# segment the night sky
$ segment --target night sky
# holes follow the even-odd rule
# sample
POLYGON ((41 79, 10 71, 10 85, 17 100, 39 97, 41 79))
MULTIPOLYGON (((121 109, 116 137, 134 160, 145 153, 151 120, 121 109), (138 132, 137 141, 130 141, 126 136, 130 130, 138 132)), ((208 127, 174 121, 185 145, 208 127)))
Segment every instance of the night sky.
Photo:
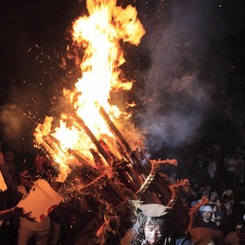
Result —
MULTIPOLYGON (((139 18, 147 31, 139 47, 135 47, 125 44, 124 49, 127 62, 122 68, 128 76, 133 77, 136 81, 128 100, 135 100, 137 104, 134 115, 136 125, 144 130, 148 136, 148 145, 151 152, 161 151, 165 148, 191 147, 198 144, 202 145, 223 142, 231 143, 236 142, 244 138, 245 106, 244 63, 243 59, 245 41, 243 36, 244 30, 243 19, 244 1, 218 0, 171 0, 125 1, 118 3, 124 6, 130 3, 137 7, 139 18)), ((75 68, 73 54, 66 52, 67 47, 71 42, 70 30, 72 21, 82 14, 86 13, 85 1, 63 0, 2 0, 0 4, 0 70, 1 140, 5 148, 9 147, 15 150, 31 151, 33 145, 32 136, 36 123, 42 122, 45 116, 54 116, 59 114, 57 106, 61 97, 63 87, 70 87, 80 75, 75 68)))

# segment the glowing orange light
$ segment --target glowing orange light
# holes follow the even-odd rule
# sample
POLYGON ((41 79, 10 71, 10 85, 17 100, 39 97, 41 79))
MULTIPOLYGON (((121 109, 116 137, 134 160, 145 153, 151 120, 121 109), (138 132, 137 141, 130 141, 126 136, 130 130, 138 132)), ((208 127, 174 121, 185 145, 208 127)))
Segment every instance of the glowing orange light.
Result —
MULTIPOLYGON (((134 45, 138 45, 145 32, 143 27, 137 17, 137 10, 130 5, 124 9, 120 6, 116 6, 116 0, 88 0, 87 3, 88 16, 83 16, 74 21, 72 33, 74 49, 75 48, 84 50, 84 55, 80 66, 82 77, 75 84, 75 89, 72 91, 64 89, 64 96, 66 100, 74 110, 70 113, 65 113, 61 115, 59 126, 53 129, 52 127, 53 118, 47 117, 43 125, 38 125, 35 131, 36 143, 45 149, 59 165, 64 179, 69 172, 69 167, 67 167, 71 162, 72 156, 67 153, 69 149, 74 150, 80 154, 91 166, 95 165, 91 149, 96 149, 93 141, 87 134, 81 124, 79 118, 83 120, 84 124, 89 128, 98 141, 103 140, 116 157, 121 160, 122 156, 115 141, 115 137, 110 131, 107 124, 100 114, 100 108, 103 107, 110 117, 112 121, 116 123, 122 131, 127 130, 133 130, 130 134, 131 140, 136 140, 138 136, 132 125, 127 124, 123 121, 131 116, 121 111, 118 105, 111 103, 111 95, 122 90, 130 90, 132 86, 132 81, 127 81, 123 75, 120 67, 125 61, 120 43, 121 41, 128 42, 134 45), (58 143, 49 142, 50 136, 57 139, 58 143)), ((104 165, 107 166, 107 162, 102 158, 104 165)))

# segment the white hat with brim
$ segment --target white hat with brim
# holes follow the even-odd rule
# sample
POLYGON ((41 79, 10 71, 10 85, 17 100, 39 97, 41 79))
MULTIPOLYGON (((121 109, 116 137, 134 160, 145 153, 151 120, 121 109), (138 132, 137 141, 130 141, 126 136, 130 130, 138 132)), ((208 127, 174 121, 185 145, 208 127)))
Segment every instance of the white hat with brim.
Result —
POLYGON ((213 212, 213 210, 211 206, 205 206, 202 210, 202 212, 206 211, 207 212, 213 212))

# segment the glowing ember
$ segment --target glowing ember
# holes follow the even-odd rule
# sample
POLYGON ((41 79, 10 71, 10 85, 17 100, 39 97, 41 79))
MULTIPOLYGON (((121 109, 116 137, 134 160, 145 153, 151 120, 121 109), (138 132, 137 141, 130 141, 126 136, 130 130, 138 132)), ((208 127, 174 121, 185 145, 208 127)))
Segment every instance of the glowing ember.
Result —
POLYGON ((77 19, 73 24, 73 28, 72 35, 74 48, 85 49, 82 63, 79 65, 83 76, 76 82, 74 91, 64 90, 64 96, 67 102, 70 106, 69 112, 61 115, 59 126, 54 129, 52 128, 53 118, 47 117, 43 125, 38 125, 35 132, 36 141, 39 146, 45 149, 55 162, 59 163, 61 174, 64 176, 60 179, 64 180, 69 172, 69 165, 75 161, 70 152, 75 151, 92 166, 96 166, 91 150, 98 152, 104 165, 107 166, 113 161, 113 158, 124 159, 121 151, 118 147, 118 143, 116 138, 109 128, 108 124, 101 115, 101 108, 109 115, 111 122, 116 123, 118 128, 123 132, 127 131, 130 137, 133 142, 137 141, 138 136, 136 131, 131 123, 124 121, 131 117, 123 111, 116 105, 111 103, 110 98, 113 93, 117 93, 121 90, 130 90, 132 86, 132 81, 127 81, 123 76, 120 67, 125 61, 123 55, 123 51, 120 46, 120 41, 128 42, 134 45, 138 45, 145 32, 143 27, 137 18, 137 11, 130 5, 125 9, 116 5, 116 0, 88 0, 87 3, 88 16, 84 16, 77 19), (113 156, 107 153, 112 152, 113 156))

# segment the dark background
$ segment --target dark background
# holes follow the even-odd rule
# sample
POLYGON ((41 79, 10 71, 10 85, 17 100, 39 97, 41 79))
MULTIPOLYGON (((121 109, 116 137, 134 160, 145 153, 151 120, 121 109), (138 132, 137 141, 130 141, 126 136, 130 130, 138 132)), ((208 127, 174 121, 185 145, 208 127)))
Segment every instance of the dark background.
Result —
MULTIPOLYGON (((135 124, 146 129, 148 124, 152 125, 151 120, 161 120, 164 115, 172 119, 172 112, 181 113, 182 117, 175 116, 175 125, 172 129, 173 121, 166 123, 164 133, 160 138, 155 128, 149 131, 149 147, 151 152, 157 155, 167 149, 187 148, 191 149, 201 147, 219 142, 231 146, 235 143, 243 143, 244 138, 245 104, 244 89, 244 27, 243 23, 244 9, 244 1, 219 0, 219 1, 184 0, 162 1, 122 1, 117 4, 125 6, 130 3, 137 8, 139 17, 147 33, 138 48, 126 43, 124 47, 127 63, 122 67, 128 75, 137 80, 130 95, 137 103, 135 113, 135 124), (191 94, 187 89, 179 91, 175 89, 188 73, 194 74, 194 69, 198 86, 192 86, 191 94), (192 118, 193 114, 197 115, 195 131, 188 118, 192 118), (172 132, 180 129, 186 132, 181 138, 172 132), (186 123, 185 130, 176 121, 181 124, 183 117, 186 123), (194 95, 196 87, 200 93, 198 100, 194 95), (152 97, 151 90, 154 86, 154 91, 158 90, 157 95, 152 97), (153 101, 157 108, 148 105, 148 101, 153 101), (148 109, 156 112, 153 118, 149 113, 148 109), (163 66, 155 66, 157 60, 163 66), (159 88, 157 80, 162 81, 159 88), (161 117, 155 117, 157 112, 161 117), (189 139, 186 135, 193 135, 189 139), (176 84, 174 90, 172 84, 176 84)), ((72 21, 86 11, 84 1, 64 0, 2 0, 0 4, 0 76, 1 136, 2 147, 6 149, 11 148, 18 151, 33 152, 33 141, 32 136, 36 123, 41 123, 46 115, 59 115, 58 106, 63 87, 70 87, 79 76, 74 64, 74 54, 67 52, 67 47, 71 42, 69 33, 72 21)))

